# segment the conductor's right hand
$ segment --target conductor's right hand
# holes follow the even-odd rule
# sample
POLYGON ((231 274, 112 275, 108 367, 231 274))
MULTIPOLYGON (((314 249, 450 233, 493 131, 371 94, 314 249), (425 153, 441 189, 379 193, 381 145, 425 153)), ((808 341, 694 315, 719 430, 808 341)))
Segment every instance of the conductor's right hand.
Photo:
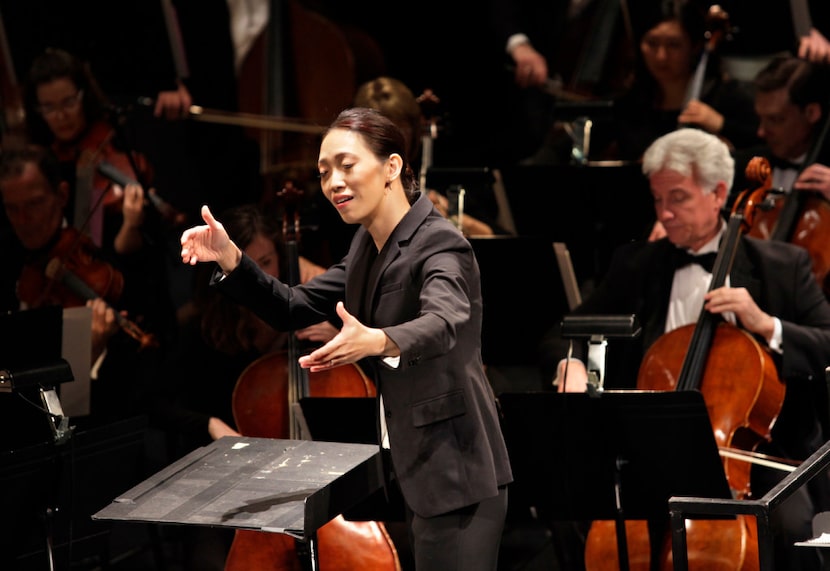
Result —
POLYGON ((182 234, 181 241, 182 248, 181 252, 182 260, 185 264, 194 265, 198 262, 216 261, 225 273, 233 271, 240 263, 242 252, 230 239, 222 224, 214 218, 208 207, 204 205, 201 210, 201 215, 206 224, 188 229, 182 234))

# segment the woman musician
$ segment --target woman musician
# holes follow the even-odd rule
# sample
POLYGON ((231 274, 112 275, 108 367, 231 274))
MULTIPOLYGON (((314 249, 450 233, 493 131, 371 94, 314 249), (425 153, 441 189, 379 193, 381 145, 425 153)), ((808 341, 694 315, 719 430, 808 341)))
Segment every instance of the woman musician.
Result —
MULTIPOLYGON (((89 235, 97 245, 121 255, 131 254, 141 249, 146 240, 156 240, 161 228, 148 213, 144 203, 162 205, 151 187, 153 174, 152 168, 144 156, 128 148, 123 125, 89 69, 79 58, 63 50, 49 48, 35 58, 30 67, 24 89, 26 125, 30 142, 50 147, 65 168, 64 178, 72 182, 69 218, 73 225, 89 235), (96 168, 104 161, 140 184, 116 185, 96 168)), ((171 212, 168 204, 166 210, 158 209, 162 214, 171 212)))

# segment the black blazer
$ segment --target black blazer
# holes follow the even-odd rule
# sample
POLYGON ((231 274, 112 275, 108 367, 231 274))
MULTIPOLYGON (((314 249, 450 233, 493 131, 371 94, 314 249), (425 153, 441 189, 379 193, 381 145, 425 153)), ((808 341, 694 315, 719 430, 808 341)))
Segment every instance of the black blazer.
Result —
POLYGON ((363 360, 360 365, 375 382, 383 399, 391 447, 392 463, 407 504, 418 514, 428 517, 454 510, 497 495, 498 487, 512 482, 511 470, 496 411, 495 398, 484 371, 480 353, 482 312, 479 271, 471 246, 455 228, 435 210, 426 195, 421 195, 394 231, 378 256, 379 271, 371 279, 375 245, 365 228, 359 228, 344 259, 306 284, 292 288, 260 271, 252 260, 244 256, 241 265, 216 285, 273 326, 283 330, 300 328, 333 317, 337 301, 344 301, 346 309, 367 326, 381 328, 401 349, 400 365, 394 369, 376 357, 363 360))
MULTIPOLYGON (((730 275, 731 287, 745 287, 761 309, 782 320, 783 354, 773 354, 779 376, 787 385, 784 406, 773 429, 773 439, 784 448, 780 452, 792 457, 803 458, 809 435, 815 431, 817 415, 825 411, 815 409, 817 404, 826 407, 826 399, 820 404, 815 397, 824 389, 824 369, 830 362, 830 307, 811 270, 811 260, 805 249, 787 243, 742 237, 730 275)), ((666 239, 651 243, 643 242, 630 243, 618 249, 603 283, 574 311, 579 314, 636 314, 642 326, 642 334, 634 341, 609 341, 605 388, 634 388, 641 361, 647 349, 663 334, 674 271, 670 259, 673 245, 666 239)), ((549 376, 558 360, 565 356, 565 345, 554 329, 543 343, 549 376)))

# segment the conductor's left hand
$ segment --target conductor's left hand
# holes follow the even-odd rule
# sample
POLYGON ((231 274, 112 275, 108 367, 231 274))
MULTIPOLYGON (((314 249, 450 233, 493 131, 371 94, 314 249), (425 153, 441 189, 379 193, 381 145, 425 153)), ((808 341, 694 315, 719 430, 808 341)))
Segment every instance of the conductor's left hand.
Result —
POLYGON ((308 368, 312 372, 320 371, 351 363, 355 363, 368 356, 393 356, 400 355, 400 351, 397 347, 386 335, 382 329, 371 328, 364 325, 347 311, 342 301, 337 303, 336 310, 343 324, 339 333, 327 343, 309 354, 299 358, 299 363, 302 368, 308 368))

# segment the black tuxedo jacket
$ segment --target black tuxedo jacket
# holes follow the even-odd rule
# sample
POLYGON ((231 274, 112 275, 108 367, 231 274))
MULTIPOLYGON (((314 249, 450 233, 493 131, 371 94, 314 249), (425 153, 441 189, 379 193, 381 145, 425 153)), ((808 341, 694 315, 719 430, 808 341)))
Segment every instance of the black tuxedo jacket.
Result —
MULTIPOLYGON (((821 403, 814 397, 824 390, 824 368, 830 364, 830 307, 811 270, 811 260, 805 249, 787 243, 742 237, 730 275, 731 287, 745 287, 761 309, 782 321, 782 354, 772 353, 780 377, 786 384, 786 395, 783 408, 773 429, 773 438, 790 457, 804 458, 805 448, 814 448, 815 442, 807 444, 816 429, 817 414, 816 405, 827 407, 826 398, 821 403)), ((646 351, 664 332, 674 269, 671 261, 673 246, 666 238, 653 243, 641 242, 626 244, 616 251, 605 279, 574 313, 588 315, 611 314, 637 314, 642 327, 642 334, 633 341, 609 340, 605 388, 635 388, 641 361, 646 351)), ((550 368, 565 355, 564 343, 555 330, 543 344, 550 368)), ((759 343, 765 347, 767 341, 759 339, 759 343)))

